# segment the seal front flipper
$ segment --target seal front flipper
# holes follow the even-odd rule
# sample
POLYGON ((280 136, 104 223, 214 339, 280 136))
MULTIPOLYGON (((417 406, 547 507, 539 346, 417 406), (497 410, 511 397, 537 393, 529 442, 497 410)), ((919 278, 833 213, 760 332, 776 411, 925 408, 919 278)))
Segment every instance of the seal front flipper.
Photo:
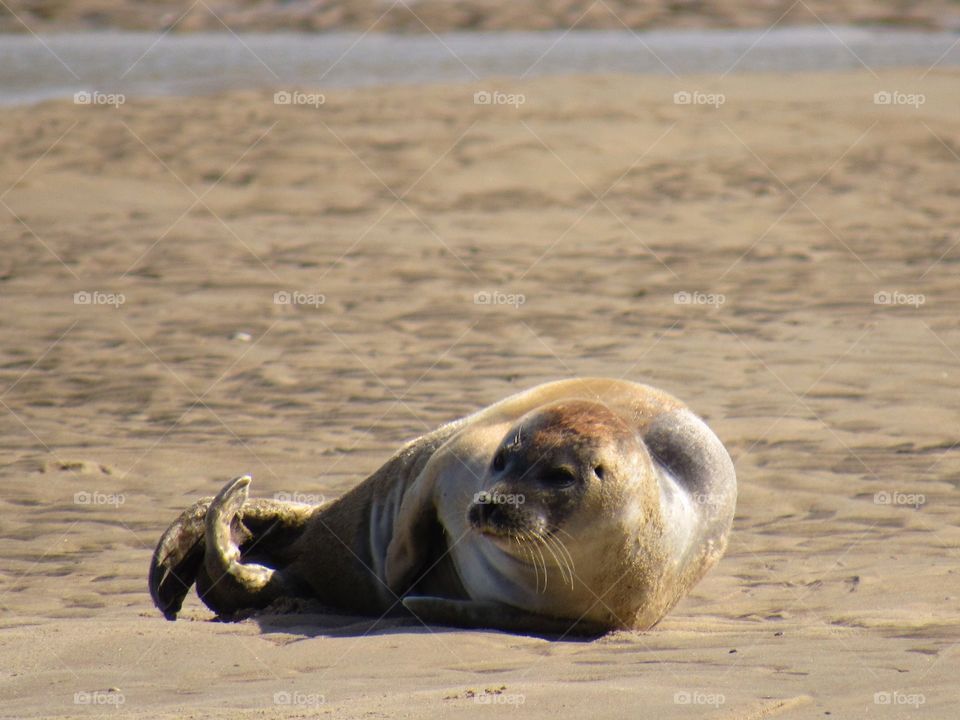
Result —
POLYGON ((534 614, 508 605, 493 602, 466 600, 453 600, 444 598, 420 596, 407 596, 402 599, 402 604, 424 623, 472 629, 492 629, 540 635, 575 636, 589 635, 598 636, 612 629, 590 621, 556 618, 534 614))
POLYGON ((410 590, 429 568, 431 555, 436 548, 435 540, 438 533, 442 534, 433 497, 435 486, 435 476, 426 470, 420 474, 403 495, 398 514, 394 524, 393 533, 386 550, 385 576, 386 583, 392 593, 401 596, 410 590))

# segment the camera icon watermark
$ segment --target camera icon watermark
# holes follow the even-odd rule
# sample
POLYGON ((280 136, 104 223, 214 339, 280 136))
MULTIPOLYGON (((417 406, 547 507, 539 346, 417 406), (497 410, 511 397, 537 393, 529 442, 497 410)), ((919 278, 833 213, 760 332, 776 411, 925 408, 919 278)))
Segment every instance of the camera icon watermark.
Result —
POLYGON ((484 490, 474 494, 473 498, 473 502, 477 504, 491 504, 520 505, 525 502, 525 496, 521 494, 504 493, 497 491, 492 492, 484 490))
POLYGON ((320 93, 307 93, 299 91, 289 91, 283 90, 275 93, 273 99, 274 105, 299 105, 310 106, 317 108, 326 103, 326 98, 324 94, 320 93))
POLYGON ((904 693, 897 690, 892 691, 883 691, 874 693, 874 704, 879 705, 904 706, 910 706, 916 709, 921 705, 925 704, 926 700, 922 693, 904 693))
POLYGON ((281 305, 299 305, 318 307, 326 303, 325 295, 320 293, 310 292, 281 290, 274 292, 273 297, 274 304, 281 305))
POLYGON ((109 505, 115 507, 119 507, 125 503, 125 495, 116 493, 104 493, 97 491, 77 491, 72 498, 75 505, 86 505, 90 506, 109 505))
POLYGON ((885 91, 877 91, 872 98, 875 105, 908 105, 917 109, 926 102, 926 98, 924 94, 918 93, 905 93, 898 91, 885 91))
POLYGON ((699 690, 683 690, 675 693, 673 699, 675 705, 699 705, 710 706, 717 708, 721 705, 725 704, 725 696, 720 693, 712 693, 699 690))
POLYGON ((920 493, 906 493, 898 491, 889 492, 885 491, 881 491, 874 494, 874 503, 878 505, 908 506, 917 509, 926 503, 926 498, 924 494, 920 493))
POLYGON ((707 105, 712 106, 717 109, 727 102, 725 95, 721 93, 707 93, 697 90, 692 91, 682 90, 674 93, 673 98, 673 103, 677 105, 707 105))
POLYGON ((125 703, 125 695, 119 690, 114 688, 104 691, 79 691, 74 694, 73 701, 75 705, 94 706, 113 706, 117 708, 125 703))
POLYGON ((495 692, 484 692, 473 695, 474 703, 485 705, 512 706, 519 706, 525 704, 526 699, 524 694, 514 693, 506 693, 501 691, 495 692))
POLYGON ((692 292, 684 291, 679 291, 673 294, 673 302, 677 305, 709 305, 718 308, 726 302, 726 297, 722 294, 707 293, 696 291, 692 292))
POLYGON ((120 293, 110 293, 98 291, 78 291, 73 294, 73 303, 76 305, 110 305, 117 308, 125 303, 126 299, 124 294, 120 293))
POLYGON ((915 308, 925 304, 926 298, 924 294, 914 293, 904 293, 896 290, 892 291, 881 290, 874 294, 874 304, 879 305, 892 305, 890 306, 905 305, 912 306, 915 308))
POLYGON ((517 109, 521 105, 525 104, 526 98, 524 94, 514 93, 507 93, 496 91, 479 90, 474 93, 473 98, 474 105, 510 105, 517 109))
POLYGON ((513 306, 516 310, 527 301, 525 295, 517 293, 506 293, 499 291, 479 291, 474 294, 473 302, 477 305, 506 305, 513 306))
POLYGON ((297 492, 290 493, 286 492, 278 492, 273 495, 274 500, 281 502, 293 503, 311 505, 320 505, 326 502, 326 497, 322 494, 303 493, 297 492))
POLYGON ((309 707, 317 707, 325 704, 325 695, 318 693, 306 693, 299 691, 278 691, 273 694, 273 704, 280 706, 309 707))
POLYGON ((74 105, 109 105, 116 108, 125 103, 126 99, 124 94, 118 93, 105 93, 97 91, 79 91, 74 93, 73 98, 74 105))

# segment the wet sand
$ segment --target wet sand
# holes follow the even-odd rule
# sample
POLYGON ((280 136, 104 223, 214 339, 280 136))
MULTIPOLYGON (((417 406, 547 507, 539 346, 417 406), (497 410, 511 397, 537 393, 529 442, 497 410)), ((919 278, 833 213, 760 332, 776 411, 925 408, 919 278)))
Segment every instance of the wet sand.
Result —
POLYGON ((107 30, 46 35, 0 35, 0 106, 74 97, 75 93, 122 94, 126 98, 168 95, 206 95, 237 90, 286 89, 308 84, 328 89, 397 85, 485 83, 494 78, 533 79, 541 76, 600 75, 649 75, 670 76, 859 71, 866 67, 877 73, 908 67, 951 69, 960 66, 960 41, 954 33, 850 27, 829 28, 820 26, 743 30, 656 30, 642 33, 629 30, 526 32, 454 32, 441 35, 343 32, 313 33, 214 32, 169 34, 107 30))
POLYGON ((0 487, 0 717, 447 717, 519 712, 529 716, 785 718, 949 717, 958 702, 954 668, 960 631, 957 372, 960 241, 958 73, 917 72, 729 77, 725 80, 617 77, 333 91, 318 105, 274 105, 272 92, 130 101, 117 108, 55 101, 0 114, 0 333, 0 487), (153 544, 178 511, 236 474, 251 472, 256 494, 337 495, 370 473, 406 439, 538 382, 575 375, 606 375, 650 382, 680 396, 707 419, 732 452, 740 481, 740 499, 729 554, 657 628, 583 643, 353 619, 278 617, 220 625, 192 594, 181 621, 169 624, 150 606, 145 575, 153 544), (474 104, 477 90, 497 91, 515 104, 474 104), (874 104, 875 92, 898 93, 891 104, 874 104))

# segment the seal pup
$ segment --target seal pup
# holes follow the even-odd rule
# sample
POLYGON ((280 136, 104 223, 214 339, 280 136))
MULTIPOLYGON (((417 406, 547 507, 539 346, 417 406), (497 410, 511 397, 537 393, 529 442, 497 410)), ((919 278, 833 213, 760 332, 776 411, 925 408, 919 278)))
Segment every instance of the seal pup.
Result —
POLYGON ((315 506, 248 497, 249 475, 233 479, 214 498, 204 498, 185 511, 162 536, 151 561, 148 584, 154 602, 168 619, 174 620, 191 585, 207 606, 223 617, 286 599, 307 598, 341 611, 378 616, 406 609, 428 623, 540 633, 597 633, 615 629, 646 629, 658 622, 723 555, 731 528, 737 492, 733 463, 718 437, 680 401, 656 388, 623 380, 584 378, 551 382, 517 394, 409 442, 372 475, 338 499, 315 506))

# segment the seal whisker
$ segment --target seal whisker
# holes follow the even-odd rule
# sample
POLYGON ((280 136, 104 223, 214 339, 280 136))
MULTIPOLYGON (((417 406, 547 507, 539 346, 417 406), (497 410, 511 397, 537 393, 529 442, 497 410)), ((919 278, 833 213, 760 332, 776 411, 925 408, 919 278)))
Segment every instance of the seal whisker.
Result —
POLYGON ((572 571, 576 565, 571 554, 564 541, 557 533, 562 533, 575 542, 577 540, 570 533, 559 527, 548 533, 548 535, 557 545, 564 554, 568 562, 568 566, 572 571))
POLYGON ((529 558, 530 564, 534 567, 535 573, 535 586, 539 593, 539 588, 540 584, 539 579, 539 568, 534 555, 528 544, 524 542, 525 538, 520 533, 515 533, 511 536, 511 540, 516 543, 523 552, 525 558, 529 558))
POLYGON ((567 559, 571 577, 571 587, 573 587, 573 578, 576 577, 574 558, 564 542, 563 538, 559 537, 558 533, 562 533, 575 543, 578 541, 573 535, 562 528, 557 527, 551 535, 565 555, 567 559))
POLYGON ((530 552, 530 556, 535 568, 542 567, 544 578, 542 590, 539 583, 539 575, 537 576, 536 589, 538 593, 545 593, 547 588, 548 578, 547 564, 537 541, 536 535, 528 529, 523 529, 520 533, 519 537, 521 538, 526 549, 530 552))
POLYGON ((538 531, 531 531, 531 540, 539 546, 546 547, 556 562, 556 563, 560 569, 563 581, 566 582, 566 577, 564 569, 560 564, 560 560, 552 546, 550 546, 547 540, 547 536, 538 531))
POLYGON ((568 569, 565 557, 558 553, 556 546, 549 535, 541 535, 539 538, 541 544, 545 546, 556 562, 557 566, 560 571, 562 580, 565 584, 569 582, 572 588, 572 576, 568 574, 568 569))
POLYGON ((545 545, 546 545, 556 561, 561 573, 563 581, 570 584, 572 590, 574 586, 574 564, 572 556, 562 540, 551 532, 542 532, 537 534, 537 539, 545 545))
POLYGON ((561 566, 561 574, 566 568, 566 579, 573 590, 574 586, 574 580, 575 574, 573 557, 563 541, 558 537, 551 534, 545 535, 545 541, 553 546, 559 554, 559 559, 558 561, 561 566))
POLYGON ((542 590, 538 584, 536 589, 538 593, 545 593, 547 588, 547 583, 548 579, 547 574, 547 568, 545 559, 542 553, 537 547, 535 543, 530 542, 528 541, 528 546, 532 556, 535 560, 539 560, 539 563, 543 570, 543 583, 542 590))
POLYGON ((542 545, 537 541, 537 537, 535 534, 528 532, 528 537, 533 541, 530 546, 539 556, 544 573, 544 584, 541 593, 546 593, 548 581, 548 568, 542 549, 542 545))

